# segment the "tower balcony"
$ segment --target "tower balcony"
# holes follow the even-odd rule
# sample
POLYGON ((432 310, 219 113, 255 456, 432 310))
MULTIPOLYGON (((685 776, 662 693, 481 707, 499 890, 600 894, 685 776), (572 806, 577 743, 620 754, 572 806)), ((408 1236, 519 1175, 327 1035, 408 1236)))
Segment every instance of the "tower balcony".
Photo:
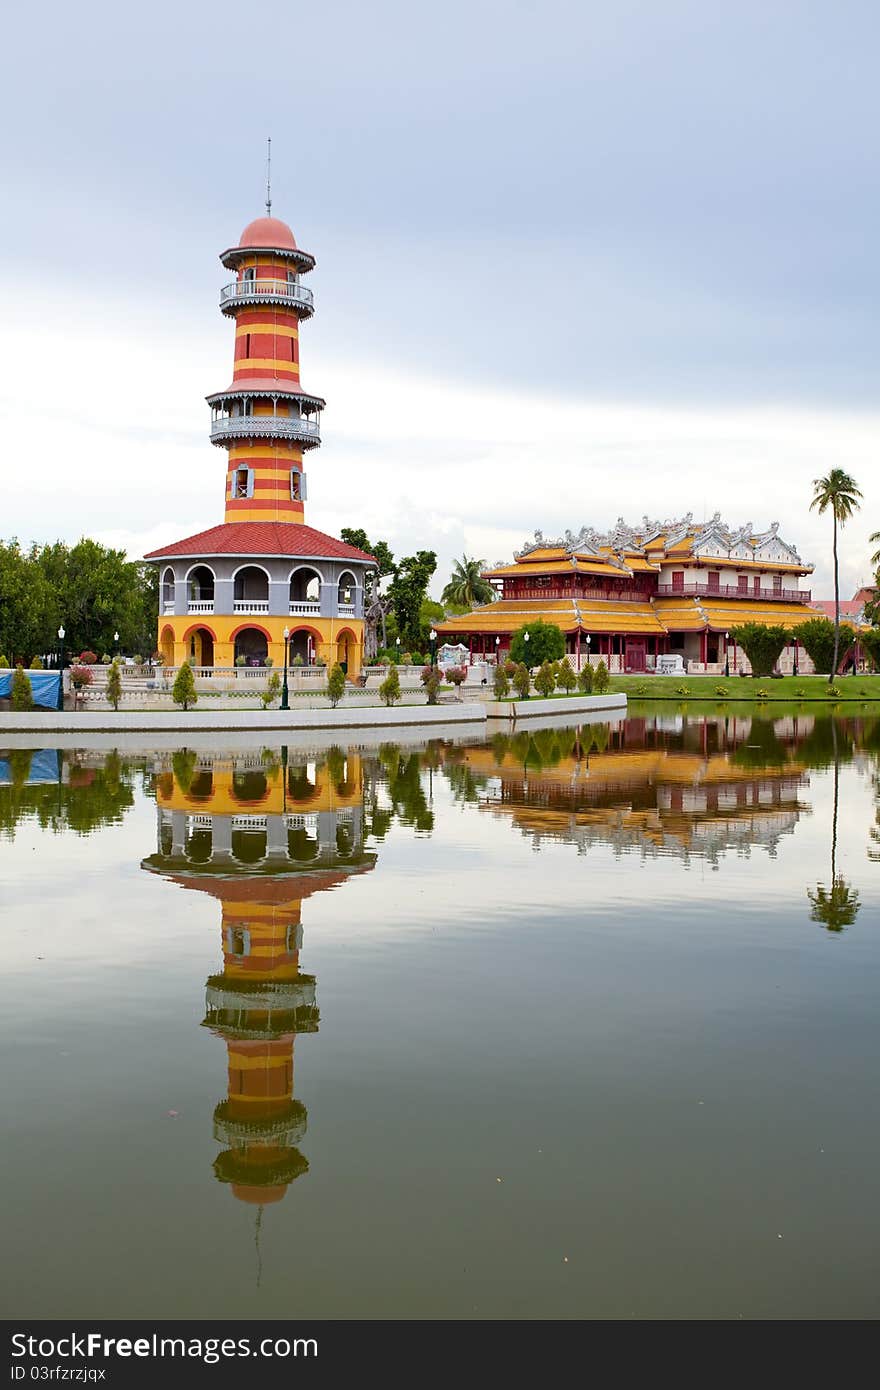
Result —
POLYGON ((239 439, 259 438, 293 440, 301 443, 306 447, 317 447, 320 443, 320 421, 304 417, 297 417, 262 415, 242 415, 238 416, 219 416, 211 420, 210 437, 212 444, 224 446, 239 439))
POLYGON ((309 317, 314 311, 314 298, 312 290, 300 284, 276 279, 252 279, 235 281, 223 287, 220 293, 220 308, 223 313, 232 314, 243 305, 274 304, 294 310, 302 317, 309 317))

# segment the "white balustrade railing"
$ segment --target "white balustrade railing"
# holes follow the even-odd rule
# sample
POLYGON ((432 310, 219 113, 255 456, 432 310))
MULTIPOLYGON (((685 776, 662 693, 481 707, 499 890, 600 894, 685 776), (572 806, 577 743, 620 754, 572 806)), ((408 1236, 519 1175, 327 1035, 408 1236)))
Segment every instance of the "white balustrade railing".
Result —
POLYGON ((264 815, 246 815, 240 814, 231 816, 231 826, 233 830, 237 829, 246 831, 251 830, 258 831, 267 829, 267 817, 264 815))
POLYGON ((338 612, 340 616, 355 616, 355 604, 344 604, 340 603, 338 606, 338 612))
POLYGON ((317 832, 318 821, 317 816, 313 813, 288 813, 285 818, 286 822, 286 826, 287 830, 302 829, 313 832, 317 832))
POLYGON ((175 611, 175 599, 165 599, 163 602, 163 615, 173 615, 175 611))
POLYGON ((280 299, 309 308, 313 308, 314 298, 312 290, 298 283, 275 279, 242 279, 222 287, 220 294, 220 308, 243 302, 251 302, 268 299, 280 299))
POLYGON ((291 600, 289 604, 289 610, 290 614, 307 614, 318 615, 320 612, 320 602, 308 600, 304 601, 300 600, 291 600))
POLYGON ((214 611, 214 599, 207 601, 188 601, 187 608, 188 613, 193 614, 212 614, 214 611))
POLYGON ((200 813, 187 816, 187 824, 192 829, 213 829, 213 815, 200 813))
POLYGON ((269 604, 268 600, 237 599, 233 601, 233 609, 235 613, 269 613, 269 604))
POLYGON ((320 423, 309 418, 267 414, 263 415, 219 416, 211 420, 210 439, 233 437, 286 437, 298 439, 320 440, 320 423))

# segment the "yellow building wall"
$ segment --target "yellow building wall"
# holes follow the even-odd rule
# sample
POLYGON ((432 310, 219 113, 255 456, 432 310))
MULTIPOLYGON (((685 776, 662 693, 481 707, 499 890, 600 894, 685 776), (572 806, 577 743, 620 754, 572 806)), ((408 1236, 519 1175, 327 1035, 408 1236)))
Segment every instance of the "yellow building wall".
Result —
POLYGON ((283 671, 284 651, 283 631, 286 626, 292 632, 309 631, 315 639, 316 655, 330 666, 338 661, 347 661, 347 673, 350 678, 358 677, 362 665, 364 624, 362 619, 309 617, 309 623, 298 623, 289 617, 258 614, 251 620, 240 614, 227 616, 212 614, 200 621, 196 615, 173 617, 160 616, 158 624, 158 649, 166 666, 178 666, 190 658, 191 637, 196 636, 195 665, 202 665, 199 632, 202 628, 213 636, 213 666, 230 668, 234 667, 234 638, 237 633, 246 628, 257 629, 267 635, 268 653, 276 670, 283 671))

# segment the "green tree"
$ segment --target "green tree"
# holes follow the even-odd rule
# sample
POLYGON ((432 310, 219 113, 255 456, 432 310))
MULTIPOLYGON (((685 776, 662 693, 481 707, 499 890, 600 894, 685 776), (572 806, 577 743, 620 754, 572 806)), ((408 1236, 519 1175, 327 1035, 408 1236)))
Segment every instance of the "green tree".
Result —
POLYGON ((271 671, 260 697, 264 709, 268 709, 271 704, 279 697, 281 688, 281 679, 280 674, 276 671, 271 671))
POLYGON ((530 695, 531 679, 529 668, 525 664, 521 663, 517 665, 512 679, 512 683, 519 699, 528 699, 530 695))
MULTIPOLYGON (((151 651, 156 639, 155 616, 158 612, 158 575, 154 568, 127 561, 124 551, 111 549, 84 537, 71 548, 62 542, 31 548, 30 558, 42 575, 53 598, 54 612, 66 628, 65 646, 71 651, 114 651, 120 645, 131 650, 148 645, 151 651), (152 614, 148 643, 144 631, 147 610, 152 614), (155 611, 145 597, 145 589, 156 595, 155 611), (119 644, 114 641, 114 631, 119 631, 119 644)), ((47 638, 54 646, 54 638, 47 632, 47 638)))
POLYGON ((554 625, 539 619, 525 625, 512 634, 510 652, 512 660, 532 668, 539 667, 546 661, 555 661, 565 654, 565 638, 560 629, 554 625))
POLYGON ((414 556, 404 557, 396 567, 394 575, 388 587, 388 594, 394 608, 398 631, 403 649, 421 648, 427 643, 427 631, 422 632, 420 616, 421 605, 426 596, 428 585, 436 569, 437 558, 434 551, 419 550, 414 556))
POLYGON ((492 602, 496 597, 494 589, 481 575, 486 562, 463 555, 461 560, 454 561, 451 577, 441 593, 442 602, 464 607, 468 610, 492 602))
POLYGON ((855 631, 849 624, 840 624, 838 631, 830 619, 823 617, 816 617, 798 625, 792 633, 806 651, 812 661, 817 673, 826 673, 837 669, 834 664, 835 636, 839 632, 840 650, 845 653, 855 640, 855 631))
POLYGON ((595 693, 601 695, 608 691, 610 680, 608 669, 604 660, 600 660, 593 675, 593 689, 595 693))
POLYGON ((541 665, 535 676, 534 683, 536 691, 545 698, 551 696, 555 690, 556 682, 556 673, 553 665, 546 659, 541 665))
POLYGON ((52 650, 57 641, 53 636, 57 623, 53 624, 56 612, 53 594, 43 575, 34 564, 30 555, 24 555, 17 540, 13 538, 7 543, 0 543, 0 642, 11 660, 29 661, 35 653, 52 650))
POLYGON ((107 699, 113 704, 114 710, 118 710, 119 702, 122 692, 122 678, 118 660, 114 660, 109 667, 106 688, 107 699))
POLYGON ((577 683, 577 678, 573 669, 568 661, 563 659, 558 664, 557 683, 566 693, 570 693, 575 687, 577 683))
POLYGON ((775 667, 780 655, 791 638, 791 633, 784 627, 751 622, 730 628, 731 639, 745 651, 751 665, 753 675, 757 677, 769 676, 775 667))
POLYGON ((835 618, 835 638, 832 667, 829 673, 829 683, 833 683, 839 662, 840 618, 838 549, 838 527, 843 527, 859 507, 862 495, 853 478, 841 469, 832 469, 827 476, 813 480, 814 495, 809 507, 817 509, 820 515, 831 510, 833 523, 833 559, 835 618))
POLYGON ((496 700, 504 700, 509 698, 510 690, 510 682, 503 663, 498 663, 495 668, 493 680, 494 692, 496 700))
POLYGON ((17 712, 25 712, 34 709, 34 703, 31 684, 29 679, 21 665, 17 665, 13 674, 11 686, 11 701, 12 709, 17 712))
POLYGON ((592 693, 593 685, 594 672, 590 663, 587 661, 578 674, 577 681, 578 689, 583 693, 588 694, 592 693))
POLYGON ((329 671, 327 685, 327 692, 330 703, 333 708, 337 706, 345 694, 346 682, 345 674, 339 664, 335 663, 329 671))
POLYGON ((179 668, 172 690, 172 698, 175 703, 182 706, 185 711, 197 702, 197 696, 193 672, 188 659, 179 668))
POLYGON ((401 689, 397 666, 391 665, 388 674, 379 687, 379 693, 386 706, 390 707, 401 698, 401 689))

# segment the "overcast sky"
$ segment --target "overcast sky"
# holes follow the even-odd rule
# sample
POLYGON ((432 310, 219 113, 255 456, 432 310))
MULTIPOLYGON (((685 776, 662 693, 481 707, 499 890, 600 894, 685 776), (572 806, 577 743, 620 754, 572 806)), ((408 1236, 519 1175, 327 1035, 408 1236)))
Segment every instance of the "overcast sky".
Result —
POLYGON ((232 329, 215 302, 227 276, 216 257, 263 208, 265 135, 273 136, 273 210, 315 256, 316 315, 301 331, 303 385, 327 397, 322 450, 309 456, 309 523, 328 531, 359 524, 400 552, 436 548, 440 589, 455 553, 499 560, 530 533, 689 511, 762 526, 773 520, 816 566, 815 593, 829 592, 828 525, 808 512, 812 478, 836 465, 853 472, 866 495, 863 513, 844 533, 843 590, 869 577, 867 533, 880 529, 880 330, 877 312, 880 9, 862 0, 630 0, 527 3, 449 0, 443 7, 330 0, 319 6, 157 0, 148 7, 51 3, 19 7, 4 23, 0 396, 7 466, 14 474, 0 511, 0 535, 39 540, 93 534, 133 554, 222 520, 225 453, 209 445, 207 395, 231 378, 232 329))

